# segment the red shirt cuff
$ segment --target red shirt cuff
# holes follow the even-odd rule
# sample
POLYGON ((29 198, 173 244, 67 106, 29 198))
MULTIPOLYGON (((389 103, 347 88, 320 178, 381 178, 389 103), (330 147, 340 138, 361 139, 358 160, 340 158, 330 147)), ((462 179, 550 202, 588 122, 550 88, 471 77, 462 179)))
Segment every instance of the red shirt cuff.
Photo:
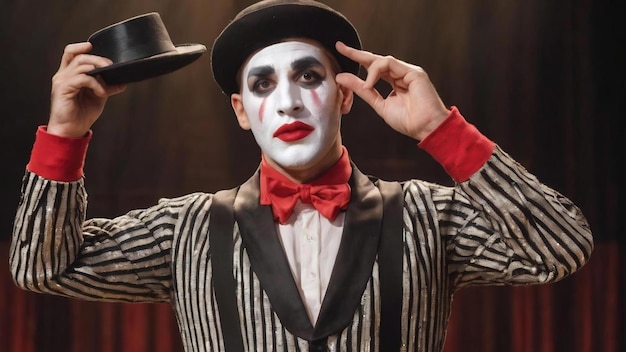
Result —
POLYGON ((450 115, 432 132, 417 145, 430 154, 435 160, 441 164, 446 172, 457 182, 463 182, 467 180, 485 164, 492 154, 495 143, 479 132, 476 127, 465 120, 456 107, 452 107, 450 115))
POLYGON ((83 169, 87 148, 93 132, 89 131, 84 137, 76 138, 69 138, 53 135, 48 133, 45 126, 39 126, 31 154, 30 160, 27 166, 27 170, 47 179, 64 182, 69 182, 79 180, 83 175, 83 169))

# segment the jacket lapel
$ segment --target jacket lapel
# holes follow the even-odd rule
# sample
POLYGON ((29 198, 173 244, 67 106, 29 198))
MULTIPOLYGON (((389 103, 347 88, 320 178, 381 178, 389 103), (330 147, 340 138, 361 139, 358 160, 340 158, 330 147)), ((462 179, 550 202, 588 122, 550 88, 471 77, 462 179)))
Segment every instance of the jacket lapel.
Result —
POLYGON ((340 331, 351 322, 371 275, 374 261, 377 253, 382 221, 382 198, 379 191, 369 179, 352 164, 353 171, 350 179, 351 197, 347 210, 342 239, 329 284, 315 328, 310 322, 279 239, 270 207, 259 205, 259 175, 258 171, 245 183, 241 186, 234 204, 235 218, 239 225, 243 242, 253 270, 256 274, 273 307, 285 328, 295 335, 310 341, 320 339, 340 331))

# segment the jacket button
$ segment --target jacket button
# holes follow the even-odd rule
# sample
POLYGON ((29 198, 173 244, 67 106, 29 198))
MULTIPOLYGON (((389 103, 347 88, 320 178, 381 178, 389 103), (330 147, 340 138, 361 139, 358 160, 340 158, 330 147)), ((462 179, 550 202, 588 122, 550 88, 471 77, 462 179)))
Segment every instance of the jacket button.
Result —
POLYGON ((328 350, 325 343, 323 344, 319 342, 313 342, 309 344, 309 352, 327 352, 328 350))

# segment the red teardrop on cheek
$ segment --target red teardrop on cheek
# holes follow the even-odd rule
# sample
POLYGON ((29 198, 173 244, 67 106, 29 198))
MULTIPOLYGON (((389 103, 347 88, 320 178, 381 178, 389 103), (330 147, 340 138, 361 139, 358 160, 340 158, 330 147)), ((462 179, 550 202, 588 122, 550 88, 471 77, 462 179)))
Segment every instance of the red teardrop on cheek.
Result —
POLYGON ((316 91, 317 90, 311 90, 311 94, 313 102, 318 109, 321 108, 322 104, 322 102, 319 96, 316 91))
POLYGON ((267 99, 267 97, 265 98, 263 98, 262 102, 259 107, 258 113, 258 117, 260 122, 263 122, 264 112, 267 99))

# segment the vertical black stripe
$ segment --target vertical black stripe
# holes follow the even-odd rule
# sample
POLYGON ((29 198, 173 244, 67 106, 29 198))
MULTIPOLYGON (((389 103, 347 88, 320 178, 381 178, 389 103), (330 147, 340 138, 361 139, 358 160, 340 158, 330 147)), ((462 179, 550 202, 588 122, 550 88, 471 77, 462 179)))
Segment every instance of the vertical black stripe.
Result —
POLYGON ((382 233, 379 246, 380 288, 381 301, 380 346, 381 351, 399 351, 401 343, 402 290, 402 250, 403 246, 402 239, 402 226, 403 202, 402 191, 400 183, 379 181, 378 185, 383 198, 383 210, 382 233))
POLYGON ((203 346, 206 340, 210 338, 209 331, 205 331, 205 324, 207 324, 205 311, 208 307, 207 300, 207 294, 210 289, 209 287, 203 287, 208 281, 206 276, 210 270, 210 260, 208 257, 208 251, 209 241, 205 240, 206 232, 203 233, 204 228, 202 225, 207 223, 208 219, 208 215, 204 213, 201 221, 196 222, 197 226, 194 230, 194 235, 197 236, 194 247, 196 247, 198 255, 196 259, 198 262, 197 266, 196 281, 196 287, 198 294, 195 295, 198 319, 197 321, 201 329, 201 337, 200 342, 203 346), (204 276, 199 275, 204 271, 204 276))
POLYGON ((234 223, 233 204, 236 194, 237 188, 226 191, 218 192, 214 197, 211 209, 209 234, 212 248, 212 257, 211 264, 213 268, 213 272, 216 295, 219 311, 225 349, 229 352, 243 352, 243 344, 236 301, 236 284, 233 275, 233 229, 234 223))

